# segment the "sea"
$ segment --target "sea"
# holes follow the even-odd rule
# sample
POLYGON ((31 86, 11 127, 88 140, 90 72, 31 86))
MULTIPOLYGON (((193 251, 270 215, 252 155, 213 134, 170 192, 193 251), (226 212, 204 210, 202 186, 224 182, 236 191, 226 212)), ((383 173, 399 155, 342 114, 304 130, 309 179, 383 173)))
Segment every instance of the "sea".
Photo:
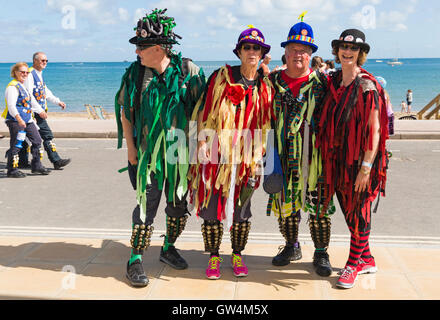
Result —
MULTIPOLYGON (((131 62, 50 62, 43 74, 48 88, 63 101, 67 104, 66 112, 74 113, 79 112, 86 112, 84 104, 101 105, 107 112, 114 113, 114 105, 115 95, 121 83, 121 78, 131 62)), ((386 89, 390 96, 394 111, 401 111, 400 103, 406 99, 407 89, 413 90, 413 104, 412 111, 419 111, 440 93, 440 58, 400 59, 401 65, 390 66, 391 59, 370 59, 363 67, 375 76, 380 76, 386 80, 386 89)), ((0 111, 4 109, 4 89, 11 80, 10 75, 11 63, 0 63, 0 111)), ((215 70, 226 64, 233 65, 239 65, 239 61, 193 61, 202 68, 207 78, 215 70)), ((49 112, 57 112, 62 110, 57 106, 49 103, 49 112)), ((282 63, 276 60, 272 60, 269 66, 271 70, 282 63)))

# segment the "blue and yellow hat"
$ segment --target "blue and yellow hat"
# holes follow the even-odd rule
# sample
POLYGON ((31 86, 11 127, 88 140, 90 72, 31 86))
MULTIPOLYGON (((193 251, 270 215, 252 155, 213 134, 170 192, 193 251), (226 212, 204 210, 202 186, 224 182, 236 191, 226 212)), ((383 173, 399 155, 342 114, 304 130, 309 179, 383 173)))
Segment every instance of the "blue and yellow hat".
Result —
POLYGON ((315 42, 312 27, 303 21, 303 18, 305 14, 304 12, 300 17, 301 21, 293 26, 290 30, 286 41, 281 43, 281 47, 286 47, 290 43, 299 43, 305 45, 311 46, 314 54, 318 50, 318 46, 313 42, 315 42))

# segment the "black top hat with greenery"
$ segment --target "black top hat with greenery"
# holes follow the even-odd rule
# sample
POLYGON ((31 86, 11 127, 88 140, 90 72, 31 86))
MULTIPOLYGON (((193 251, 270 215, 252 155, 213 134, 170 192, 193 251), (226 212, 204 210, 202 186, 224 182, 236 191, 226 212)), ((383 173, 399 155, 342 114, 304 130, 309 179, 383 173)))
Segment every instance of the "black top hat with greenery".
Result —
POLYGON ((136 36, 135 36, 129 40, 130 43, 138 45, 157 44, 163 44, 168 45, 179 44, 175 38, 183 39, 172 31, 176 24, 173 17, 169 17, 165 15, 166 9, 156 9, 151 12, 153 13, 147 15, 143 18, 139 19, 137 25, 134 29, 136 32, 136 36))

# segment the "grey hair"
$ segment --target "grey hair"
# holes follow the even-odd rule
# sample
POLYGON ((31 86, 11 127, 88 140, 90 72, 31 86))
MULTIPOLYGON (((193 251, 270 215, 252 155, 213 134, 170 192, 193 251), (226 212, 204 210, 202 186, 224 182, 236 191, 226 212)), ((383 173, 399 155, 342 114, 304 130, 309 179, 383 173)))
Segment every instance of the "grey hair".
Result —
POLYGON ((36 61, 37 57, 41 54, 45 54, 46 53, 39 51, 41 52, 37 52, 33 54, 33 61, 36 61))

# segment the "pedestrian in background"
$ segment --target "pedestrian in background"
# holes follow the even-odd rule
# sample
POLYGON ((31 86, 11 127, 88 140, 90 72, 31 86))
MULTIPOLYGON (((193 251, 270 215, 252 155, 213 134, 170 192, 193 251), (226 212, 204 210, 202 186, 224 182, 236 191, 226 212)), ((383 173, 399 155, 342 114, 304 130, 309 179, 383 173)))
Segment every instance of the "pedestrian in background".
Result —
POLYGON ((326 68, 326 73, 329 74, 330 72, 334 72, 336 71, 335 66, 335 64, 333 60, 327 60, 326 62, 325 60, 326 68))
POLYGON ((263 71, 264 76, 266 76, 270 74, 270 71, 269 64, 271 60, 271 58, 270 54, 266 54, 265 58, 263 60, 260 65, 260 67, 263 71))
POLYGON ((286 59, 285 54, 283 54, 281 60, 282 62, 282 66, 278 66, 278 65, 271 71, 274 72, 287 69, 286 59))
POLYGON ((324 72, 326 69, 326 65, 323 60, 320 56, 315 56, 312 58, 311 67, 313 71, 318 70, 322 73, 326 73, 324 72))
POLYGON ((411 89, 410 88, 407 92, 406 98, 407 104, 407 112, 410 113, 411 111, 411 107, 413 100, 413 94, 411 89))
POLYGON ((19 62, 12 67, 11 72, 11 76, 13 79, 8 85, 5 92, 6 102, 6 108, 2 116, 6 119, 6 123, 9 129, 10 135, 10 148, 7 154, 7 176, 14 178, 22 178, 27 175, 18 169, 19 155, 20 150, 23 149, 23 143, 26 136, 32 144, 31 151, 33 157, 31 165, 32 173, 48 175, 49 171, 42 164, 40 158, 40 148, 42 140, 40 136, 36 125, 32 116, 32 113, 37 105, 32 99, 31 95, 25 86, 25 82, 29 73, 27 64, 23 62, 19 62))
POLYGON ((403 112, 407 112, 407 106, 405 102, 403 100, 400 105, 401 106, 401 110, 402 114, 403 112))
MULTIPOLYGON (((42 52, 36 52, 33 56, 33 65, 29 70, 30 74, 25 83, 27 90, 33 95, 39 106, 34 115, 39 129, 39 133, 43 141, 43 145, 50 161, 53 165, 55 170, 59 170, 71 162, 71 159, 62 159, 58 154, 55 143, 53 141, 54 137, 47 120, 47 111, 48 113, 47 101, 55 104, 59 106, 64 110, 66 108, 66 104, 53 94, 51 90, 47 86, 43 78, 43 70, 47 67, 48 61, 46 54, 42 52)), ((27 152, 27 143, 25 142, 20 154, 20 167, 28 167, 27 152)))

